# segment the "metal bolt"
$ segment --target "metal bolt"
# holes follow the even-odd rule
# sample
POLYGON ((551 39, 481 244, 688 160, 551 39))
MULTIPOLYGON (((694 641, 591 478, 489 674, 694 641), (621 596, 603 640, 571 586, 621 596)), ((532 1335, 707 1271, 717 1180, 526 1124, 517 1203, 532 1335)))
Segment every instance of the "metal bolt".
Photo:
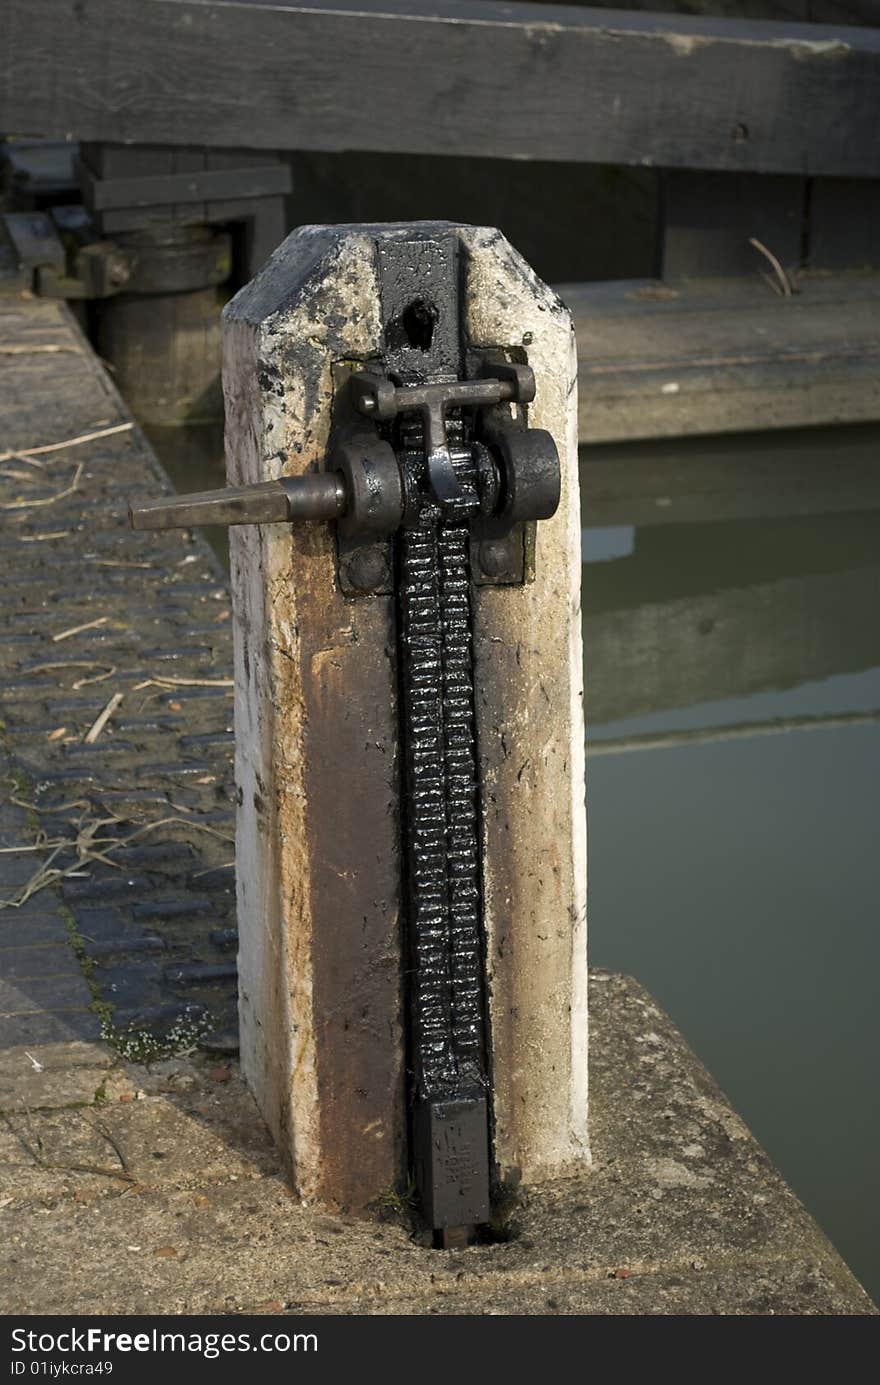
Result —
POLYGON ((376 406, 376 401, 374 397, 365 395, 360 398, 359 407, 365 412, 371 412, 375 410, 376 406))
POLYGON ((389 576, 388 564, 385 553, 378 547, 372 546, 358 550, 352 555, 347 565, 346 573, 349 584, 357 590, 364 592, 373 591, 387 581, 389 576))
POLYGON ((507 545, 502 541, 498 540, 482 541, 479 550, 479 562, 482 572, 488 577, 498 577, 507 572, 510 566, 510 555, 507 545))

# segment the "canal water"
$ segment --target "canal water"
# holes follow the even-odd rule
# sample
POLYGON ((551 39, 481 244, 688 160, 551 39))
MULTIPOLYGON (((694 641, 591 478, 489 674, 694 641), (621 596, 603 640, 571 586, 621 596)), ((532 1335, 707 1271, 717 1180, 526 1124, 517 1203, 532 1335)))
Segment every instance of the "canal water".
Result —
MULTIPOLYGON (((586 690, 591 964, 634 974, 666 1008, 788 1181, 874 1297, 880 1300, 880 1126, 877 979, 880 974, 880 429, 858 428, 584 448, 581 469, 584 568, 583 603, 586 690)), ((151 431, 151 438, 180 489, 198 489, 219 483, 219 441, 209 432, 151 431)), ((223 554, 224 533, 211 537, 223 554)))

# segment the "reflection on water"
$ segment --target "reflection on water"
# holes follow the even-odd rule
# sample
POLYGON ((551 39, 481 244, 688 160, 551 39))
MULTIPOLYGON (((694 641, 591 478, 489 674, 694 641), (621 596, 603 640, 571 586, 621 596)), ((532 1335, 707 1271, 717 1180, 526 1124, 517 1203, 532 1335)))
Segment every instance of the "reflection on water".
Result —
MULTIPOLYGON (((880 1111, 877 1103, 875 978, 880 974, 878 811, 880 751, 880 430, 859 428, 589 449, 582 464, 585 653, 587 690, 591 961, 634 974, 665 1005, 783 1173, 875 1297, 880 1296, 880 1111)), ((216 429, 168 430, 149 433, 177 487, 194 491, 222 484, 222 442, 216 429)), ((226 562, 225 530, 210 538, 226 562)))
POLYGON ((591 961, 636 975, 670 1012, 789 1181, 875 1297, 880 1296, 876 977, 880 972, 878 813, 880 753, 880 508, 858 508, 857 471, 863 469, 865 506, 879 505, 880 433, 860 428, 804 436, 813 485, 792 487, 794 515, 784 515, 777 481, 761 488, 777 454, 792 456, 795 435, 678 444, 677 467, 688 480, 677 489, 666 463, 672 444, 588 450, 581 465, 584 529, 584 632, 587 698, 591 961), (720 521, 711 487, 700 512, 692 482, 702 464, 708 473, 738 445, 745 484, 738 493, 739 517, 720 521), (612 496, 614 469, 640 474, 642 498, 617 495, 612 496), (851 511, 840 513, 831 486, 838 466, 845 470, 851 511))

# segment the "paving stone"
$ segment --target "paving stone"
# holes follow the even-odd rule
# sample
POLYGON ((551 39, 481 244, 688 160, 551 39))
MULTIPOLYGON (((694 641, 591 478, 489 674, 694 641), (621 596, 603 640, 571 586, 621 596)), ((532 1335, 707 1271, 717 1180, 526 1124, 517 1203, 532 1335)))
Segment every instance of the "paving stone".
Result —
POLYGON ((188 892, 173 898, 145 900, 134 904, 132 912, 135 918, 144 919, 166 919, 213 911, 216 907, 215 903, 209 896, 188 892))
POLYGON ((17 981, 10 979, 0 979, 0 1015, 7 1016, 45 1011, 86 1009, 93 999, 79 968, 75 964, 72 970, 62 975, 43 975, 17 981))
POLYGON ((11 694, 20 693, 29 698, 40 692, 51 693, 57 685, 46 676, 36 676, 12 671, 5 675, 4 700, 5 705, 16 705, 11 694))
POLYGON ((196 851, 191 843, 178 841, 168 841, 147 845, 125 847, 114 851, 114 859, 128 867, 146 867, 158 864, 162 866, 185 865, 192 861, 196 851))
POLYGON ((136 951, 136 955, 128 959, 118 953, 92 954, 94 964, 93 979, 99 991, 120 1013, 160 1004, 163 998, 167 998, 168 990, 161 985, 164 979, 164 960, 161 951, 145 955, 136 951))
POLYGON ((81 980, 80 966, 67 938, 41 945, 4 945, 4 935, 0 930, 0 978, 16 985, 38 978, 74 976, 81 980))
POLYGON ((50 1108, 68 1107, 84 1102, 91 1103, 102 1082, 118 1061, 105 1044, 72 1041, 43 1043, 36 1041, 29 1046, 16 1046, 0 1050, 0 1110, 5 1111, 26 1109, 32 1111, 50 1108))
POLYGON ((18 1047, 27 1047, 32 1049, 34 1044, 62 1043, 66 1041, 93 1041, 101 1038, 101 1023, 94 1014, 85 1010, 18 1013, 12 1016, 0 1014, 0 1050, 18 1047))
POLYGON ((135 753, 136 747, 132 742, 119 739, 112 735, 102 737, 100 744, 71 744, 64 749, 67 757, 74 760, 90 757, 99 757, 103 759, 108 755, 131 755, 135 753))
POLYGON ((141 898, 149 891, 151 883, 147 876, 117 872, 113 875, 94 876, 83 880, 69 878, 63 882, 62 889, 65 899, 75 904, 91 901, 112 900, 119 898, 135 900, 141 898))
POLYGON ((225 728, 221 730, 208 732, 195 735, 181 737, 180 744, 183 749, 198 749, 204 747, 218 747, 225 750, 231 749, 234 744, 234 736, 231 729, 225 728))
POLYGON ((189 761, 183 760, 179 762, 170 762, 142 765, 137 768, 136 775, 138 779, 156 779, 215 774, 218 766, 208 761, 189 761))
MULTIPOLYGON (((207 871, 202 871, 197 873, 197 883, 205 890, 224 890, 230 892, 230 906, 232 902, 232 893, 235 887, 235 871, 234 864, 229 864, 207 871)), ((189 880, 194 883, 193 876, 189 880)))
POLYGON ((233 949, 237 947, 238 939, 238 932, 237 928, 215 930, 211 935, 211 941, 218 947, 222 949, 233 949))
POLYGON ((129 925, 127 911, 116 907, 97 907, 79 906, 76 913, 78 933, 87 941, 119 936, 129 925))
POLYGON ((53 915, 27 913, 20 909, 7 909, 0 912, 0 946, 21 944, 46 944, 67 942, 69 937, 64 919, 60 913, 53 915))
POLYGON ((237 975, 237 967, 234 961, 223 963, 187 963, 166 965, 164 969, 165 979, 173 985, 187 987, 203 983, 234 981, 237 975))
MULTIPOLYGON (((138 994, 138 1002, 135 1006, 121 1004, 114 1012, 114 1025, 123 1032, 145 1033, 161 1040, 183 1024, 197 1023, 206 1017, 206 1008, 199 1000, 188 997, 184 999, 171 997, 156 1001, 154 990, 152 1002, 149 992, 138 994)), ((163 992, 167 998, 170 992, 163 992)))
POLYGON ((69 786, 73 784, 87 785, 98 781, 95 766, 83 765, 72 767, 59 764, 51 769, 41 767, 34 760, 31 753, 23 756, 16 751, 12 757, 15 766, 25 774, 38 791, 53 786, 69 786))
MULTIPOLYGON (((40 859, 36 853, 23 853, 17 856, 10 853, 0 857, 3 863, 0 878, 3 899, 16 895, 33 876, 39 867, 40 859)), ((20 832, 19 840, 33 841, 33 831, 20 832)))
POLYGON ((162 953, 168 950, 168 943, 158 936, 149 934, 139 934, 133 931, 98 941, 84 940, 84 949, 88 957, 96 960, 123 955, 149 953, 162 953))

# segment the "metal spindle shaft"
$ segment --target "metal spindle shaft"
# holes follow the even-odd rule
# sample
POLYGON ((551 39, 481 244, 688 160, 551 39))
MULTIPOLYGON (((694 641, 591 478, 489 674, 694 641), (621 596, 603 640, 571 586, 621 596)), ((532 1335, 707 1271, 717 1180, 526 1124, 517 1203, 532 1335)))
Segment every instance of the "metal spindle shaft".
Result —
POLYGON ((342 477, 337 473, 310 474, 250 485, 160 498, 129 508, 129 523, 134 530, 163 529, 210 524, 227 526, 245 524, 335 519, 346 512, 346 494, 342 477))

